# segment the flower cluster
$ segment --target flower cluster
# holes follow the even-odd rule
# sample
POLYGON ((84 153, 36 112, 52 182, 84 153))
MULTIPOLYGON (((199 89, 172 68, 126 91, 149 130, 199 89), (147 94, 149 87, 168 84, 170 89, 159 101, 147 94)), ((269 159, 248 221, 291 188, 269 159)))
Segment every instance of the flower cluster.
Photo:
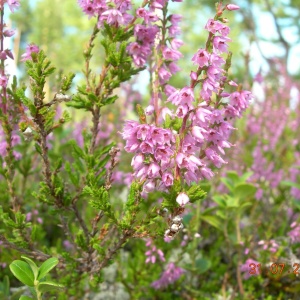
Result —
POLYGON ((158 289, 164 288, 171 284, 172 284, 176 281, 184 274, 185 270, 177 266, 172 262, 166 266, 166 270, 164 271, 159 279, 155 281, 151 284, 153 288, 158 289))
POLYGON ((147 179, 144 188, 144 192, 152 192, 155 188, 157 179, 162 178, 160 184, 164 189, 172 185, 174 178, 170 170, 174 163, 171 158, 175 150, 175 138, 170 129, 165 129, 154 126, 156 125, 140 124, 135 121, 126 121, 122 135, 126 142, 125 150, 136 154, 132 160, 132 164, 135 177, 143 180, 147 179))
MULTIPOLYGON (((226 84, 233 88, 239 86, 227 78, 228 64, 221 55, 227 52, 229 39, 229 27, 217 20, 210 19, 205 26, 209 33, 206 49, 199 49, 192 59, 197 66, 197 71, 191 73, 191 85, 178 90, 166 84, 165 92, 169 95, 167 101, 172 103, 176 107, 173 111, 166 107, 161 108, 161 114, 165 123, 164 128, 160 128, 156 119, 155 124, 143 124, 133 121, 127 121, 122 134, 126 142, 125 151, 135 153, 132 163, 136 178, 145 180, 144 189, 145 193, 158 189, 164 190, 171 186, 174 180, 184 180, 188 184, 204 179, 210 179, 213 175, 210 165, 220 168, 226 162, 222 157, 225 153, 224 149, 232 146, 228 141, 230 133, 233 128, 229 120, 241 116, 242 112, 247 108, 252 97, 250 92, 244 91, 239 88, 231 93, 223 91, 226 84), (199 98, 195 97, 195 86, 200 83, 201 88, 199 98), (182 125, 178 127, 166 126, 167 120, 182 125)), ((164 47, 162 51, 164 59, 177 60, 180 56, 176 50, 164 47)), ((155 104, 156 115, 159 114, 155 104)))
POLYGON ((293 229, 288 233, 288 234, 290 238, 292 243, 294 244, 295 243, 300 243, 300 224, 296 222, 293 222, 290 227, 293 229))
POLYGON ((161 250, 156 248, 157 247, 152 244, 152 240, 150 239, 146 242, 146 246, 150 249, 145 252, 146 258, 145 264, 146 262, 146 264, 151 262, 153 265, 156 261, 158 257, 160 261, 165 262, 165 259, 164 254, 161 250))
POLYGON ((177 50, 182 46, 183 42, 176 37, 180 34, 180 27, 178 26, 181 19, 181 16, 174 14, 167 16, 161 11, 168 5, 168 1, 152 1, 149 5, 148 10, 144 7, 137 9, 136 14, 139 19, 142 19, 142 24, 135 25, 134 34, 136 41, 131 43, 128 47, 128 52, 133 58, 134 63, 139 67, 145 65, 147 59, 152 52, 154 46, 160 58, 155 64, 154 68, 157 72, 156 76, 158 76, 160 85, 164 85, 170 78, 174 74, 176 73, 181 69, 175 64, 183 55, 177 50), (157 21, 161 24, 158 28, 157 21), (166 25, 168 21, 169 26, 166 25))
POLYGON ((137 24, 134 30, 134 34, 136 38, 136 42, 134 42, 130 43, 127 49, 129 54, 133 57, 133 60, 136 66, 141 67, 145 64, 147 59, 151 52, 151 48, 154 44, 155 37, 159 30, 157 26, 155 25, 151 26, 139 24, 137 24))
POLYGON ((92 1, 88 0, 78 0, 78 2, 83 11, 89 18, 94 17, 98 17, 98 29, 102 26, 104 22, 112 26, 119 27, 117 26, 128 25, 132 21, 133 17, 132 15, 128 14, 128 12, 132 7, 130 0, 116 0, 108 2, 104 0, 96 0, 92 1))
POLYGON ((273 253, 277 252, 277 251, 279 247, 279 246, 275 240, 272 239, 269 241, 262 240, 258 242, 258 245, 262 246, 263 251, 264 250, 267 250, 273 253))
MULTIPOLYGON (((6 71, 5 66, 5 60, 9 59, 15 59, 10 49, 4 49, 4 39, 10 38, 15 34, 15 30, 7 28, 7 24, 1 24, 0 33, 1 42, 0 57, 1 63, 2 61, 0 72, 0 111, 7 117, 1 118, 0 129, 0 155, 2 159, 9 155, 10 150, 16 159, 20 159, 21 154, 11 149, 20 142, 20 138, 14 129, 17 122, 12 115, 16 113, 16 111, 13 106, 16 104, 10 102, 10 96, 7 92, 7 87, 9 80, 9 75, 6 71)), ((20 5, 19 1, 15 0, 2 0, 0 3, 0 9, 4 15, 4 4, 7 4, 12 14, 20 5)), ((7 162, 3 162, 3 166, 5 166, 7 162)))

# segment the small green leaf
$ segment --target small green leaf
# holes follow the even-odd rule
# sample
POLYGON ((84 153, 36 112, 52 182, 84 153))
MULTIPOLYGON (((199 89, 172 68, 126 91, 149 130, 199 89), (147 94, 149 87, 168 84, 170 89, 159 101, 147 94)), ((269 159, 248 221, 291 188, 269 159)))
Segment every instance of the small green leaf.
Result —
POLYGON ((30 267, 26 262, 19 260, 15 260, 9 266, 11 271, 16 278, 24 284, 33 287, 34 285, 34 276, 33 272, 30 267))
POLYGON ((137 103, 136 108, 137 112, 139 116, 140 123, 145 124, 146 122, 146 115, 144 110, 139 103, 138 105, 137 103))
POLYGON ((232 182, 229 178, 224 177, 220 179, 223 184, 227 187, 230 192, 232 192, 234 188, 234 184, 232 182))
POLYGON ((22 295, 19 299, 20 300, 33 300, 33 298, 30 298, 32 297, 22 295))
POLYGON ((38 286, 38 290, 43 293, 50 291, 59 290, 61 290, 65 287, 62 285, 58 284, 54 282, 47 281, 45 282, 40 282, 38 286))
POLYGON ((21 258, 22 258, 28 263, 32 270, 34 274, 34 278, 36 279, 38 274, 38 268, 36 264, 29 258, 24 256, 21 256, 21 258))
POLYGON ((6 275, 5 274, 3 281, 3 292, 5 296, 9 296, 10 292, 10 286, 9 277, 6 275))
POLYGON ((243 174, 240 178, 242 182, 246 182, 249 178, 249 177, 253 175, 253 172, 247 172, 243 174))
POLYGON ((231 180, 233 184, 235 184, 239 182, 240 182, 240 176, 234 171, 229 171, 227 172, 226 173, 226 177, 230 179, 231 180))
POLYGON ((197 259, 196 262, 197 273, 200 274, 204 273, 205 272, 210 269, 211 265, 212 265, 211 261, 207 259, 201 258, 202 259, 197 259))
POLYGON ((218 229, 222 230, 223 226, 220 219, 218 217, 214 216, 203 216, 202 214, 201 219, 204 221, 208 223, 214 227, 218 229))
POLYGON ((37 279, 39 280, 46 276, 59 262, 58 259, 53 257, 54 258, 50 258, 44 262, 41 266, 39 270, 38 278, 37 279))

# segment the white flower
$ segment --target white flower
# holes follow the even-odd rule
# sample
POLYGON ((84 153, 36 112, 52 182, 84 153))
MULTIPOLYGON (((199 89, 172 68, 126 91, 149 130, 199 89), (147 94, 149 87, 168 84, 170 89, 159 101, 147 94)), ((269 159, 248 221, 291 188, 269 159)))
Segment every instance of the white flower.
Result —
POLYGON ((182 192, 181 194, 180 192, 176 199, 176 202, 181 206, 183 206, 189 202, 189 198, 187 194, 182 192))

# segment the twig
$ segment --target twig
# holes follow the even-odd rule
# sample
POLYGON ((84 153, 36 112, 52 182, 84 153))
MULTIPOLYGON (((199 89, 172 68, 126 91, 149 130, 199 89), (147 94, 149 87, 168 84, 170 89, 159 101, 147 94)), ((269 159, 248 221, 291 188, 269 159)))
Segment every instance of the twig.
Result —
POLYGON ((103 269, 109 262, 111 259, 115 254, 126 242, 133 232, 129 230, 125 232, 124 232, 122 237, 120 238, 118 242, 114 244, 113 248, 110 248, 107 253, 103 260, 97 265, 96 265, 91 269, 90 273, 91 275, 97 273, 103 269))
MULTIPOLYGON (((11 249, 17 250, 19 252, 27 255, 36 259, 40 261, 43 261, 51 257, 51 256, 40 251, 35 249, 30 250, 22 248, 17 246, 13 243, 9 242, 4 236, 0 234, 0 240, 3 244, 3 245, 8 247, 11 249)), ((60 259, 62 259, 61 257, 60 259)))

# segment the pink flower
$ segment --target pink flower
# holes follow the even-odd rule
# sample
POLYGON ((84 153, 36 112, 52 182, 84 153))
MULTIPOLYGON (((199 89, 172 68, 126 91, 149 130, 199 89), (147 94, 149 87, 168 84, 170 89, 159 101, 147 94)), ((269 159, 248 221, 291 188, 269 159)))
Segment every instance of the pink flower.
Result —
POLYGON ((208 52, 204 49, 199 49, 196 54, 195 53, 193 57, 192 58, 193 63, 198 65, 202 68, 204 66, 208 66, 209 58, 210 57, 208 52))
POLYGON ((173 174, 171 174, 167 172, 168 173, 164 173, 162 177, 162 180, 166 187, 171 186, 173 185, 173 181, 174 179, 172 175, 173 174))
POLYGON ((199 141, 203 141, 204 139, 204 137, 202 133, 203 133, 203 129, 201 127, 197 126, 193 126, 192 129, 192 135, 199 141))
POLYGON ((163 54, 164 59, 166 60, 170 60, 175 61, 181 58, 182 56, 181 52, 177 50, 173 49, 172 49, 165 47, 162 52, 163 54))
POLYGON ((21 55, 21 61, 31 60, 32 59, 31 54, 33 53, 37 53, 39 52, 39 48, 38 46, 34 44, 31 44, 26 47, 26 51, 25 53, 21 55))
POLYGON ((145 111, 146 115, 152 115, 154 111, 154 106, 152 105, 150 105, 146 107, 145 111))
POLYGON ((147 174, 149 179, 154 178, 159 174, 160 168, 157 163, 151 163, 148 169, 148 170, 147 174))
POLYGON ((6 37, 11 37, 15 34, 15 30, 13 29, 6 29, 5 31, 4 29, 3 35, 6 37))
POLYGON ((18 9, 20 6, 20 4, 18 0, 7 0, 7 3, 12 13, 14 13, 15 9, 18 9))
POLYGON ((6 87, 8 82, 8 80, 6 76, 5 75, 1 75, 0 78, 0 86, 2 87, 6 87))
POLYGON ((227 42, 231 41, 231 39, 227 37, 217 36, 215 36, 213 40, 213 46, 215 51, 218 51, 222 53, 224 52, 228 52, 228 46, 227 42))
POLYGON ((180 206, 184 206, 189 202, 189 198, 187 194, 183 192, 179 193, 176 199, 176 201, 180 206))
POLYGON ((246 280, 250 278, 250 276, 256 275, 260 275, 258 273, 258 269, 255 267, 260 263, 250 258, 249 259, 248 258, 244 264, 240 266, 240 271, 244 273, 244 279, 246 279, 246 280), (253 268, 253 271, 255 268, 256 272, 254 274, 250 274, 250 272, 253 268))
POLYGON ((163 67, 162 67, 158 70, 158 74, 160 79, 161 84, 165 83, 165 82, 169 81, 170 77, 171 79, 172 74, 163 67))

